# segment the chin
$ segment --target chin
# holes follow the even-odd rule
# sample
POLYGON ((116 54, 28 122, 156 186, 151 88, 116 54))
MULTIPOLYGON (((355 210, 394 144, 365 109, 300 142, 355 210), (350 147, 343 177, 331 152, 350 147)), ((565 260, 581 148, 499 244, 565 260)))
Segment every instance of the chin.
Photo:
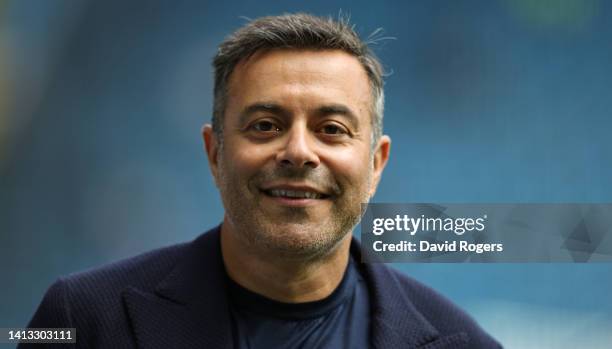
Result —
POLYGON ((258 239, 265 249, 272 253, 279 254, 279 253, 294 257, 311 257, 323 255, 334 249, 346 234, 342 234, 331 232, 323 232, 319 229, 325 225, 319 222, 313 222, 295 223, 285 222, 283 223, 273 224, 263 229, 260 239, 258 239))

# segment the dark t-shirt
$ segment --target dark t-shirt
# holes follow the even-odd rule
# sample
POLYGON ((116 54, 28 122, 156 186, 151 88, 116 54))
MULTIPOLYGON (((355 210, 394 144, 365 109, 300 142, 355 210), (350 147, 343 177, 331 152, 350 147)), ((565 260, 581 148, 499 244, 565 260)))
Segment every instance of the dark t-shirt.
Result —
POLYGON ((240 349, 253 348, 369 348, 369 328, 370 310, 367 286, 351 259, 342 281, 333 293, 323 300, 304 303, 284 303, 272 300, 252 292, 229 280, 229 289, 235 347, 240 349))

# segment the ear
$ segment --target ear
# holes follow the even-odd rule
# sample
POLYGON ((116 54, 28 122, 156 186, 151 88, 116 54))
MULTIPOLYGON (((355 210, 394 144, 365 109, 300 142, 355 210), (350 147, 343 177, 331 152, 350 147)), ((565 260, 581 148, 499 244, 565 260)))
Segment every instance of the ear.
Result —
POLYGON ((201 131, 204 143, 204 149, 207 155, 208 159, 209 166, 214 179, 216 185, 218 186, 218 158, 219 144, 218 139, 212 128, 211 124, 206 124, 202 126, 201 131))
POLYGON ((373 176, 370 191, 370 198, 374 196, 383 171, 386 165, 389 158, 390 149, 391 145, 391 139, 387 135, 383 135, 379 140, 374 152, 372 159, 373 163, 373 176))

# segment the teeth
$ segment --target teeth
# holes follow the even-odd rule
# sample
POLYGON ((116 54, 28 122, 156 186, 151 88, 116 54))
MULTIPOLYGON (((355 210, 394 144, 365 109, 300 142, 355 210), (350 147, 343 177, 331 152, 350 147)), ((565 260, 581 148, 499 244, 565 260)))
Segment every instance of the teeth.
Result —
POLYGON ((275 197, 282 197, 299 198, 318 199, 322 196, 319 194, 314 192, 304 191, 286 190, 278 189, 274 189, 269 191, 270 194, 275 197))

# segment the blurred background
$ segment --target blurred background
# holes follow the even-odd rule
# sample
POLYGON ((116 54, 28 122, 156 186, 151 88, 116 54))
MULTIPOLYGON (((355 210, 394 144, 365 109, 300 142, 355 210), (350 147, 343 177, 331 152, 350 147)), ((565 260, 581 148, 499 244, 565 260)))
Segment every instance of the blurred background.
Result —
MULTIPOLYGON (((210 61, 220 40, 253 17, 299 11, 335 16, 348 12, 363 37, 380 27, 395 40, 385 40, 373 47, 387 69, 385 130, 393 140, 391 159, 376 197, 377 202, 537 203, 612 202, 612 21, 612 2, 600 0, 364 1, 313 0, 306 3, 270 1, 186 1, 0 0, 0 274, 0 327, 25 327, 47 288, 58 276, 100 265, 164 245, 189 240, 219 223, 223 215, 220 200, 209 173, 198 130, 211 117, 212 73, 210 61)), ((403 264, 394 266, 433 287, 462 306, 508 348, 612 348, 612 264, 461 264, 441 265, 403 264)))

